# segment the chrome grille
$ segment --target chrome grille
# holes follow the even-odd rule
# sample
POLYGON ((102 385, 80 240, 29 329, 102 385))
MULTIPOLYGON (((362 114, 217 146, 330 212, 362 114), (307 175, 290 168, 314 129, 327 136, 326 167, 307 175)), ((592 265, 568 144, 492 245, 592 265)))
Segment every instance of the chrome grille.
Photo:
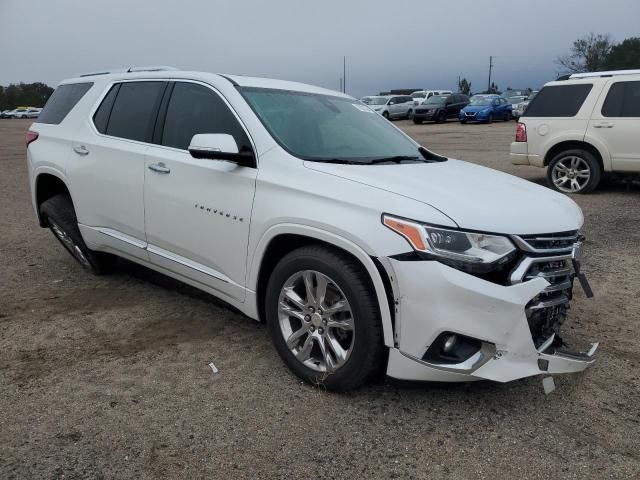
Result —
POLYGON ((579 231, 549 234, 512 236, 514 241, 526 254, 511 273, 510 282, 514 284, 540 278, 544 279, 550 284, 526 305, 525 311, 531 334, 536 348, 540 347, 555 334, 555 343, 561 342, 559 335, 560 327, 566 318, 572 296, 573 281, 575 274, 573 266, 573 258, 574 248, 580 245, 582 238, 579 231))
POLYGON ((580 231, 574 231, 536 235, 519 235, 513 236, 514 241, 518 244, 519 247, 526 251, 537 253, 552 253, 571 252, 575 244, 580 241, 581 237, 580 231))

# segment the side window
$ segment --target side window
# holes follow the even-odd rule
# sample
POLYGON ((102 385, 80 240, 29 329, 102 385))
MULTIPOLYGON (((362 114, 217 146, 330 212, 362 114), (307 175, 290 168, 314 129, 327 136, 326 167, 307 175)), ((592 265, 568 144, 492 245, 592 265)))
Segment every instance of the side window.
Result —
POLYGON ((116 95, 106 126, 106 134, 111 136, 140 141, 150 141, 156 114, 166 83, 157 81, 142 81, 138 82, 127 82, 121 83, 116 95))
POLYGON ((103 134, 106 134, 109 119, 114 102, 121 84, 114 84, 111 88, 96 111, 93 117, 94 124, 99 132, 103 134))
POLYGON ((240 151, 251 148, 248 137, 239 122, 220 96, 209 88, 194 83, 176 82, 167 110, 161 141, 161 145, 187 150, 193 135, 207 133, 220 133, 233 135, 240 151))
POLYGON ((640 117, 640 81, 631 81, 627 82, 616 82, 610 88, 601 111, 602 115, 606 117, 640 117))
POLYGON ((52 94, 39 116, 36 123, 55 124, 60 124, 66 116, 93 85, 93 82, 85 83, 67 84, 59 86, 52 94))
POLYGON ((526 109, 524 116, 529 117, 572 117, 576 115, 582 106, 592 88, 593 84, 574 84, 572 85, 559 85, 547 86, 542 89, 531 102, 526 109))

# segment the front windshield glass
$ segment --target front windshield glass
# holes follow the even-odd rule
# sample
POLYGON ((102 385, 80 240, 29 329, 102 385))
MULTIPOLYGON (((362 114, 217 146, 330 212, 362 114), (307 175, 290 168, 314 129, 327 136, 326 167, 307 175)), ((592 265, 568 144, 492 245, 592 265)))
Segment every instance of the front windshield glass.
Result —
POLYGON ((488 106, 492 105, 493 98, 481 97, 472 97, 470 103, 470 105, 484 106, 488 106))
POLYGON ((425 98, 426 94, 423 92, 415 92, 411 94, 412 99, 413 98, 425 98))
POLYGON ((360 99, 360 101, 368 105, 369 104, 372 102, 373 98, 371 97, 364 97, 360 99))
POLYGON ((445 96, 433 96, 422 103, 426 105, 429 104, 441 104, 445 103, 447 97, 445 96))
POLYGON ((340 161, 358 163, 367 163, 392 157, 398 160, 425 160, 415 144, 382 116, 365 106, 353 100, 321 94, 282 90, 247 87, 241 87, 239 90, 275 140, 293 155, 306 160, 321 161, 340 161))

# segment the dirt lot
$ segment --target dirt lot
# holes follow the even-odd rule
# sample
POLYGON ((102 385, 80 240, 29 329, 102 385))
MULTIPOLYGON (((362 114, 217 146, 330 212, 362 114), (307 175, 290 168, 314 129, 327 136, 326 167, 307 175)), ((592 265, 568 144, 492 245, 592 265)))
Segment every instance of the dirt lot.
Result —
MULTIPOLYGON (((326 394, 301 383, 286 369, 271 346, 266 329, 209 296, 142 268, 124 264, 118 273, 100 278, 84 273, 48 232, 37 227, 29 199, 24 144, 28 121, 0 120, 0 261, 0 478, 271 478, 275 477, 372 478, 640 478, 640 325, 640 186, 608 181, 595 195, 575 198, 585 211, 587 240, 585 266, 597 298, 590 300, 578 292, 565 332, 571 342, 602 341, 596 365, 582 374, 556 377, 557 391, 545 397, 539 377, 502 385, 486 382, 458 385, 427 384, 414 389, 379 383, 345 395, 326 394), (213 361, 221 372, 214 377, 207 364, 213 361)), ((509 166, 507 154, 515 123, 484 125, 419 125, 397 122, 415 138, 436 151, 543 182, 543 170, 509 166)))

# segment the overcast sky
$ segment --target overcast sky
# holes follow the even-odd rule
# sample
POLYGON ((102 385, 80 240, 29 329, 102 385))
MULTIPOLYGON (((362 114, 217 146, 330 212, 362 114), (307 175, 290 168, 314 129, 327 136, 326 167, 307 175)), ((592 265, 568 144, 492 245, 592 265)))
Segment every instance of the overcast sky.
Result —
POLYGON ((588 32, 611 33, 616 41, 640 34, 640 0, 432 0, 266 0, 0 0, 0 83, 41 81, 54 85, 66 77, 107 68, 137 65, 169 65, 186 69, 265 76, 306 82, 338 90, 344 54, 347 58, 347 93, 358 96, 392 88, 454 88, 459 75, 469 79, 474 90, 486 89, 489 55, 495 56, 494 79, 500 88, 537 87, 556 76, 555 57, 567 52, 573 40, 588 32))

